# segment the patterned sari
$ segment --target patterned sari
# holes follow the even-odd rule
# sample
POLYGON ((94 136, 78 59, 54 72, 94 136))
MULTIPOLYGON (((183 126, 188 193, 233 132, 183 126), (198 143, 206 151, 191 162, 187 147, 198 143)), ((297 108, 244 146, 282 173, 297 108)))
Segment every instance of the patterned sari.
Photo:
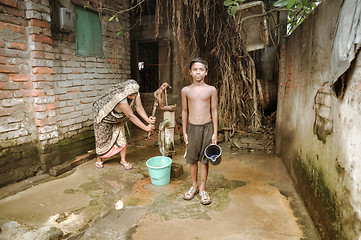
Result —
MULTIPOLYGON (((111 88, 102 96, 93 103, 94 123, 94 128, 96 147, 96 153, 103 158, 112 156, 121 151, 126 145, 125 129, 124 124, 128 119, 124 113, 115 111, 115 106, 130 95, 139 92, 139 84, 134 80, 131 79, 124 82, 117 84, 111 88)), ((134 111, 136 105, 133 99, 129 104, 133 111, 134 111)))

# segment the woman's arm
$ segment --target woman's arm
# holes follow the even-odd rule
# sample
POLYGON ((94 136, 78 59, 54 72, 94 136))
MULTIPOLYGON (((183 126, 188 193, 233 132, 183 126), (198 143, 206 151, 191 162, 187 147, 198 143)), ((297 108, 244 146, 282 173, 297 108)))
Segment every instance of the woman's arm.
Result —
POLYGON ((155 128, 154 125, 150 124, 146 126, 133 112, 128 103, 118 103, 116 107, 116 111, 120 112, 120 111, 124 113, 135 125, 147 132, 151 131, 155 128))
POLYGON ((140 117, 141 116, 147 123, 154 124, 155 124, 155 118, 153 117, 148 117, 148 115, 146 113, 142 104, 141 98, 142 97, 138 96, 136 98, 136 110, 140 117))

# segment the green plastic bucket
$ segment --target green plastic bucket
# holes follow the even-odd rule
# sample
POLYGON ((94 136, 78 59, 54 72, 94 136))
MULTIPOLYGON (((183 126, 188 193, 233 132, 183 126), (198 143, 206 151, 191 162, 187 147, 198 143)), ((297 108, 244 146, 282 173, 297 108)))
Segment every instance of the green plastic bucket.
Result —
POLYGON ((152 184, 160 186, 169 184, 170 180, 170 176, 171 170, 172 159, 168 157, 164 156, 156 156, 158 157, 153 157, 147 160, 146 165, 147 165, 151 180, 152 184))

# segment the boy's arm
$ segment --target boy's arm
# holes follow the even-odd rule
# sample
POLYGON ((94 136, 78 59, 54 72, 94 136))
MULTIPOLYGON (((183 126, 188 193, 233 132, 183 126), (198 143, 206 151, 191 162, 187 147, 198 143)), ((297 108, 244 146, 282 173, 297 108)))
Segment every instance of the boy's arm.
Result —
POLYGON ((213 130, 212 141, 213 144, 217 144, 218 125, 218 116, 217 109, 218 101, 217 92, 216 88, 213 88, 211 94, 211 114, 213 126, 213 130))
POLYGON ((186 93, 186 90, 184 88, 181 90, 182 104, 182 123, 183 135, 185 144, 188 144, 187 125, 188 119, 188 105, 186 93))

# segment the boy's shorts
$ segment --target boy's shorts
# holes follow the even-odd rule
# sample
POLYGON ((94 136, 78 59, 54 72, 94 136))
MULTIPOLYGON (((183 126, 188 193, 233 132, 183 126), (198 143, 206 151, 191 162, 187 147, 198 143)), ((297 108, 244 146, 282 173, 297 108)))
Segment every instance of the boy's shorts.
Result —
POLYGON ((187 129, 188 141, 186 157, 186 163, 191 164, 196 163, 199 161, 202 163, 207 164, 209 160, 205 157, 204 152, 206 147, 211 144, 212 140, 213 130, 213 126, 212 121, 209 122, 204 124, 198 125, 193 124, 189 123, 187 125, 187 129))

